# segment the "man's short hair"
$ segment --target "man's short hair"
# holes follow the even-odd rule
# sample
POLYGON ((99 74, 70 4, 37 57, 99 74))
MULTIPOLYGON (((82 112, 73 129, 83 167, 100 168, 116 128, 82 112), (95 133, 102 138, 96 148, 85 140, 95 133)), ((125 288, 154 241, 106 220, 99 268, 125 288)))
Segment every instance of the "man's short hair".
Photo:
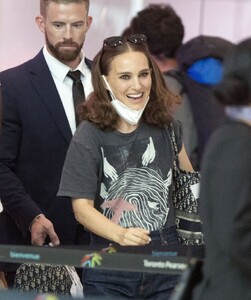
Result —
POLYGON ((47 8, 50 3, 62 4, 79 3, 85 3, 87 11, 88 12, 89 12, 89 8, 90 2, 89 0, 40 0, 40 14, 45 17, 46 16, 47 8))

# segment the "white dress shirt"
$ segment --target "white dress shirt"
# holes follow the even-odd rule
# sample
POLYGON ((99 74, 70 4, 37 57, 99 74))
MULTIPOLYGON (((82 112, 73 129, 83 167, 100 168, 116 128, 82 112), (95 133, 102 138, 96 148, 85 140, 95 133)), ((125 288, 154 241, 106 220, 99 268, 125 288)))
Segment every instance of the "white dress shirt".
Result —
POLYGON ((81 61, 75 70, 71 70, 68 66, 59 61, 49 53, 44 45, 43 52, 44 56, 56 86, 64 108, 71 130, 73 135, 77 127, 76 126, 75 115, 73 99, 72 92, 72 87, 73 83, 72 79, 67 76, 67 74, 70 70, 72 71, 79 70, 81 73, 81 80, 83 84, 86 98, 87 98, 89 94, 93 91, 91 80, 91 71, 87 66, 85 62, 83 52, 82 55, 82 59, 81 61))

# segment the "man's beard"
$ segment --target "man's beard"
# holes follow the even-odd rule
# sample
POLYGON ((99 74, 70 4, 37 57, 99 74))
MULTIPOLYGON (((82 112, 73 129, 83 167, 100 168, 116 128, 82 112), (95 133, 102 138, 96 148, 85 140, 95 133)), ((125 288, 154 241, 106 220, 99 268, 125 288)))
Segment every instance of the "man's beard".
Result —
POLYGON ((56 46, 52 45, 48 39, 47 35, 45 35, 46 40, 46 44, 52 55, 60 61, 64 63, 70 62, 73 61, 78 58, 79 55, 81 51, 83 44, 83 42, 80 46, 78 43, 72 41, 72 39, 68 39, 63 42, 60 42, 55 45, 56 46), (68 46, 73 48, 71 49, 66 50, 66 49, 63 50, 62 51, 61 46, 68 46))

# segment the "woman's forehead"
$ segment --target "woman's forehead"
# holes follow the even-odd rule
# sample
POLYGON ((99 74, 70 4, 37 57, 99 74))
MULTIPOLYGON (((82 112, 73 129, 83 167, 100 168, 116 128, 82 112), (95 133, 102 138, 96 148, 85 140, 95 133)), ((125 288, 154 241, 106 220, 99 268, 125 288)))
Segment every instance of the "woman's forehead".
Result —
POLYGON ((129 70, 142 69, 148 69, 149 65, 148 60, 145 54, 141 52, 131 51, 132 52, 128 52, 117 55, 111 62, 110 70, 112 71, 116 71, 125 72, 129 70))

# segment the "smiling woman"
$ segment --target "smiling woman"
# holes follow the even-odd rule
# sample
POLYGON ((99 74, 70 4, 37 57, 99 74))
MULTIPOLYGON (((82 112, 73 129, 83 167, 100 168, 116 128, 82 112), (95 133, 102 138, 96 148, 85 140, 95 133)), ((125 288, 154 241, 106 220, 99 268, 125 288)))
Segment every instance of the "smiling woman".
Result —
POLYGON ((130 133, 130 124, 122 121, 128 116, 124 113, 121 117, 116 109, 119 104, 122 108, 121 103, 130 109, 137 111, 143 108, 142 117, 147 119, 148 122, 159 127, 163 127, 169 124, 171 119, 171 112, 174 99, 172 94, 166 88, 160 71, 155 63, 151 58, 146 43, 146 37, 140 34, 134 35, 125 38, 124 40, 120 37, 112 37, 105 40, 102 48, 96 56, 94 62, 92 76, 93 85, 97 92, 91 96, 89 100, 83 108, 79 118, 86 119, 91 118, 101 129, 115 129, 120 131, 119 125, 123 125, 127 126, 130 133), (101 121, 104 113, 107 113, 106 120, 101 121), (153 94, 158 90, 159 98, 153 94), (112 109, 115 102, 116 108, 112 109), (93 111, 91 108, 95 109, 95 115, 93 111), (100 109, 95 108, 101 106, 100 109), (115 42, 116 38, 118 42, 115 42))
POLYGON ((122 132, 128 128, 134 130, 146 106, 149 99, 151 84, 151 78, 150 71, 146 57, 141 52, 130 52, 122 54, 121 58, 116 58, 111 62, 111 67, 115 72, 111 72, 109 76, 102 76, 112 99, 111 103, 120 117, 119 127, 116 129, 122 132))
MULTIPOLYGON (((80 117, 83 121, 78 128, 72 140, 64 166, 58 195, 71 197, 73 209, 77 220, 91 232, 91 246, 106 248, 111 242, 123 246, 144 246, 149 244, 154 247, 169 244, 178 245, 178 238, 175 225, 175 217, 172 204, 172 170, 174 161, 170 137, 167 133, 169 125, 173 123, 177 137, 177 146, 181 165, 187 169, 193 170, 182 145, 182 134, 180 125, 172 116, 171 112, 173 103, 176 99, 166 86, 161 73, 156 64, 152 59, 148 49, 145 36, 140 33, 124 37, 111 37, 105 40, 102 48, 94 58, 92 73, 92 79, 94 91, 80 109, 80 117)), ((146 291, 144 296, 150 296, 156 299, 168 299, 179 278, 177 275, 163 275, 97 270, 85 269, 83 274, 84 290, 86 296, 99 296, 103 295, 140 298, 142 289, 146 291), (151 282, 151 289, 144 288, 151 282)))

